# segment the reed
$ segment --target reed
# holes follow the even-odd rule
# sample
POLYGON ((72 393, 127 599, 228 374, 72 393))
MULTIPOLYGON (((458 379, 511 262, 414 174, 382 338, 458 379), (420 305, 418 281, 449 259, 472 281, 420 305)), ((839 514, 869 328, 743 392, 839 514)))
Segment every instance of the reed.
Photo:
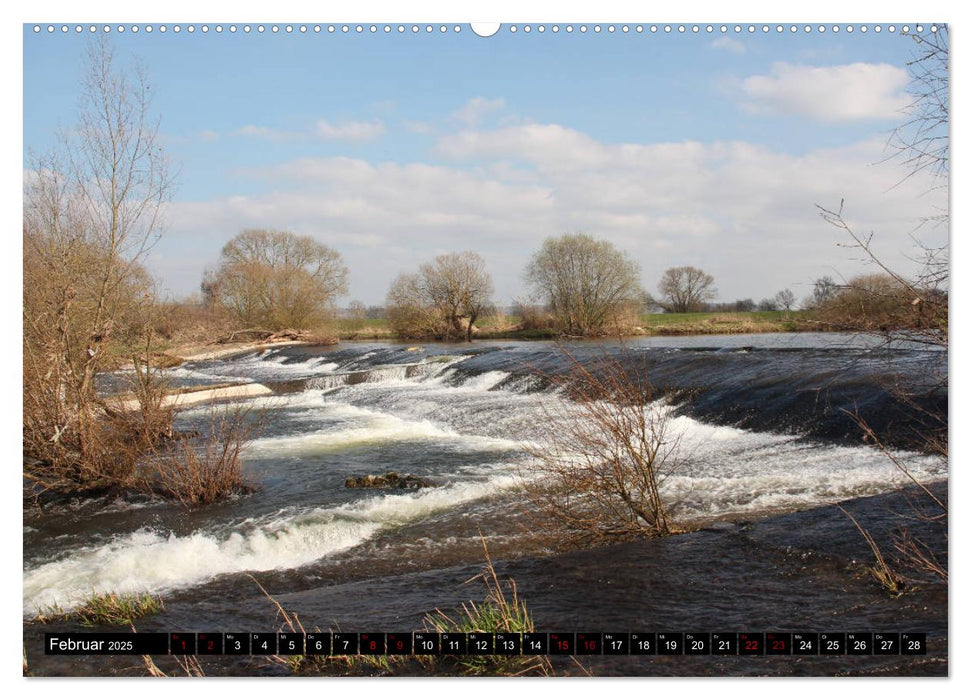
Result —
POLYGON ((858 522, 856 518, 841 506, 837 505, 838 509, 850 519, 864 538, 874 555, 875 563, 865 568, 871 574, 885 591, 893 597, 897 597, 903 594, 906 590, 903 580, 888 564, 875 540, 869 532, 858 522))

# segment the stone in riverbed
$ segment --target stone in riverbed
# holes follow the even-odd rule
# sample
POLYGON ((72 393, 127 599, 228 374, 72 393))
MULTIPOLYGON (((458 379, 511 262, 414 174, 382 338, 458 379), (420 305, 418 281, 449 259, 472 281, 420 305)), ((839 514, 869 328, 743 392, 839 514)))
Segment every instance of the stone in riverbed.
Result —
POLYGON ((434 484, 420 477, 411 474, 401 475, 396 472, 388 472, 382 475, 349 476, 345 481, 345 488, 381 488, 414 489, 434 486, 434 484))

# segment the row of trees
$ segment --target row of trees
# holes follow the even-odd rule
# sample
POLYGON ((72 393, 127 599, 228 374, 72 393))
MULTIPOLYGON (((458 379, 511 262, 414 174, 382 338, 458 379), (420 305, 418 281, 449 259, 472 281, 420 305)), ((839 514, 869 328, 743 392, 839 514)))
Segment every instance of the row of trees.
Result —
MULTIPOLYGON (((569 335, 595 335, 610 327, 636 325, 636 312, 650 300, 639 283, 640 269, 636 262, 609 242, 595 239, 585 234, 569 234, 556 238, 547 238, 524 270, 524 278, 554 328, 569 335)), ((450 337, 462 335, 471 340, 475 322, 492 304, 490 297, 493 287, 483 259, 476 253, 467 251, 439 256, 432 262, 421 265, 417 273, 402 274, 393 282, 387 298, 388 319, 393 330, 405 337, 450 337)), ((715 294, 713 277, 691 266, 668 269, 658 287, 670 310, 688 311, 696 309, 715 294)), ((533 312, 535 305, 519 302, 520 316, 526 316, 533 312)))
MULTIPOLYGON (((226 309, 239 324, 271 329, 316 327, 334 314, 334 302, 346 292, 348 272, 339 253, 309 237, 275 230, 245 230, 224 246, 218 266, 206 272, 201 288, 206 306, 226 309)), ((559 331, 574 335, 595 334, 616 323, 629 310, 642 308, 651 300, 641 287, 639 265, 610 243, 582 234, 571 234, 547 239, 528 265, 523 276, 559 331)), ((403 337, 472 338, 476 321, 492 307, 493 284, 484 259, 477 253, 465 251, 441 255, 419 266, 417 272, 400 274, 391 284, 387 297, 387 315, 391 328, 403 337)), ((715 295, 714 278, 695 267, 680 267, 667 270, 659 285, 663 307, 678 312, 698 310, 715 295)))
MULTIPOLYGON (((516 311, 524 328, 537 327, 551 328, 568 335, 591 335, 638 325, 642 310, 657 309, 673 313, 699 312, 793 311, 797 304, 795 294, 787 288, 759 302, 742 298, 730 303, 712 303, 716 293, 713 276, 691 266, 669 268, 658 282, 658 298, 650 297, 640 285, 640 268, 634 260, 610 243, 584 234, 570 234, 545 240, 523 272, 536 303, 517 302, 516 311)), ((339 253, 309 237, 275 230, 245 230, 224 246, 218 267, 207 271, 202 287, 206 305, 228 310, 238 324, 274 330, 316 328, 335 315, 335 301, 347 291, 348 271, 339 253)), ((466 251, 439 255, 413 272, 400 274, 389 287, 385 311, 391 329, 400 336, 413 338, 472 339, 477 321, 495 308, 492 301, 493 284, 484 259, 477 253, 466 251)), ((801 307, 817 311, 817 320, 837 325, 909 327, 922 324, 905 302, 898 282, 888 275, 865 275, 838 285, 830 276, 818 279, 801 307)), ((354 313, 365 319, 369 310, 359 303, 354 313)))

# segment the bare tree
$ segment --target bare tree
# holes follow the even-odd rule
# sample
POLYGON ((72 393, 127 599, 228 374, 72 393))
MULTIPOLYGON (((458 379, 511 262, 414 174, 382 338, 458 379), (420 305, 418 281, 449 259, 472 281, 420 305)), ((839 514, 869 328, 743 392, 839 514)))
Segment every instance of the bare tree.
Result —
POLYGON ((619 315, 625 305, 639 304, 644 295, 639 280, 639 266, 625 253, 606 241, 599 241, 586 234, 568 234, 557 238, 548 238, 532 259, 525 272, 525 277, 538 296, 545 301, 553 315, 559 329, 569 334, 590 335, 602 332, 607 323, 619 315))
POLYGON ((435 260, 421 265, 417 274, 402 274, 392 283, 387 300, 389 323, 398 334, 407 337, 440 337, 447 340, 457 333, 471 341, 476 320, 491 306, 492 280, 485 268, 485 261, 479 254, 469 251, 439 255, 435 260))
POLYGON ((346 293, 348 272, 339 253, 309 236, 298 236, 292 232, 271 230, 246 230, 236 236, 224 246, 218 268, 208 284, 242 324, 276 330, 287 328, 311 328, 323 322, 332 311, 334 300, 346 293))
POLYGON ((437 256, 432 263, 423 264, 420 270, 426 297, 440 312, 446 321, 446 340, 453 329, 464 330, 467 340, 471 340, 474 324, 484 310, 490 306, 493 289, 491 277, 485 269, 485 261, 477 253, 467 251, 437 256))
MULTIPOLYGON (((871 245, 873 234, 860 233, 849 226, 843 215, 843 201, 837 209, 818 208, 823 219, 843 232, 851 241, 847 246, 861 252, 864 258, 879 268, 882 274, 864 276, 854 280, 822 308, 827 309, 849 301, 855 308, 854 325, 879 333, 888 346, 898 339, 900 329, 908 329, 905 339, 923 343, 946 352, 948 348, 949 249, 947 244, 936 247, 916 239, 923 253, 923 268, 915 275, 905 275, 887 265, 874 251, 871 245)), ((932 25, 911 36, 917 47, 917 55, 909 64, 912 100, 907 121, 895 130, 889 145, 908 168, 906 178, 929 172, 936 187, 948 188, 949 178, 949 63, 948 30, 946 25, 932 25)), ((927 451, 946 463, 948 459, 948 418, 946 406, 942 411, 928 410, 920 404, 919 397, 898 386, 893 389, 902 404, 912 409, 913 419, 925 437, 927 451)), ((891 463, 922 490, 925 502, 914 501, 914 518, 939 523, 945 543, 947 538, 948 509, 947 498, 938 498, 916 480, 906 466, 896 458, 865 421, 857 417, 865 438, 884 452, 891 463)), ((947 568, 933 548, 911 535, 907 524, 902 524, 892 535, 900 560, 946 582, 947 568)), ((928 367, 925 384, 933 386, 935 391, 946 390, 948 383, 946 364, 934 363, 928 367)), ((943 210, 924 218, 922 224, 946 225, 950 220, 946 204, 943 210)))
POLYGON ((787 288, 777 293, 775 297, 775 300, 778 305, 787 312, 791 311, 795 303, 795 296, 793 292, 787 288))
POLYGON ((913 99, 908 109, 908 119, 893 132, 890 145, 904 161, 910 173, 914 174, 927 171, 946 182, 949 174, 949 38, 947 25, 941 24, 926 28, 923 32, 910 35, 917 47, 917 55, 907 64, 911 79, 909 91, 913 99))
POLYGON ((539 479, 526 478, 522 486, 538 517, 537 523, 582 544, 641 536, 662 536, 672 532, 665 482, 678 466, 680 435, 672 426, 667 408, 662 405, 648 380, 634 365, 610 357, 586 367, 564 350, 570 368, 568 372, 547 378, 561 390, 559 400, 546 405, 548 426, 538 444, 531 449, 539 479))
POLYGON ((817 279, 814 283, 812 294, 803 301, 804 308, 811 309, 818 309, 835 297, 841 287, 829 276, 825 276, 817 279))
POLYGON ((671 312, 682 313, 701 310, 703 304, 715 298, 717 291, 714 287, 714 278, 700 269, 690 266, 686 266, 667 269, 657 285, 666 309, 671 312))
POLYGON ((136 359, 136 386, 151 394, 150 341, 143 336, 144 318, 153 301, 151 281, 139 262, 160 233, 160 214, 173 185, 158 137, 158 122, 151 117, 148 86, 142 73, 130 74, 117 70, 110 45, 103 39, 90 47, 77 128, 62 137, 60 150, 37 160, 25 180, 24 205, 24 450, 42 465, 28 474, 35 482, 48 484, 68 478, 78 481, 121 478, 102 439, 94 377, 120 355, 136 359))
POLYGON ((428 301, 425 296, 420 275, 413 273, 401 273, 394 279, 389 289, 386 301, 388 323, 392 330, 401 337, 412 338, 442 337, 445 333, 444 323, 437 310, 428 301))

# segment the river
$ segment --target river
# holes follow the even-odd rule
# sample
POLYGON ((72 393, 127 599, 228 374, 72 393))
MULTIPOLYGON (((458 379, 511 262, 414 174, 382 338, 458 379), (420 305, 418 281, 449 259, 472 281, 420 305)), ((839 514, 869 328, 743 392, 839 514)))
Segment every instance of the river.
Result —
MULTIPOLYGON (((921 407, 947 414, 947 394, 932 379, 946 374, 947 354, 903 341, 884 347, 868 336, 809 333, 661 338, 571 343, 496 341, 455 344, 344 343, 336 347, 289 346, 185 365, 167 373, 176 386, 254 380, 273 388, 274 395, 242 400, 260 419, 260 433, 245 451, 245 467, 257 491, 193 511, 149 497, 75 498, 24 511, 24 615, 28 619, 38 608, 56 603, 68 609, 97 592, 151 592, 165 599, 166 612, 139 623, 139 630, 276 630, 275 612, 249 575, 299 613, 308 626, 396 631, 420 627, 423 614, 483 597, 480 589, 459 585, 483 564, 483 539, 495 561, 528 587, 538 627, 564 629, 670 624, 716 631, 720 629, 817 627, 812 609, 786 619, 787 612, 809 603, 822 617, 866 597, 873 615, 852 618, 858 629, 924 629, 946 636, 947 591, 924 586, 935 613, 925 619, 897 620, 892 605, 878 589, 847 574, 847 563, 866 556, 851 525, 840 522, 840 545, 824 556, 822 540, 801 550, 778 523, 846 499, 862 499, 858 515, 881 525, 886 504, 871 497, 897 490, 907 480, 882 451, 861 442, 852 414, 860 414, 892 444, 897 458, 922 482, 946 482, 947 463, 915 450, 916 426, 894 396, 903 387, 921 407), (662 541, 635 543, 593 552, 566 553, 531 529, 517 485, 532 476, 530 446, 545 435, 549 403, 568 400, 544 378, 568 367, 564 349, 584 365, 609 357, 640 369, 665 393, 672 429, 681 437, 679 466, 665 485, 677 519, 708 528, 662 541), (806 604, 802 581, 792 580, 793 592, 714 602, 707 594, 660 618, 651 596, 645 598, 642 566, 681 572, 663 585, 682 591, 692 566, 712 566, 737 580, 716 585, 731 588, 786 574, 792 563, 753 550, 752 522, 771 551, 811 551, 809 579, 828 593, 806 604), (392 472, 416 474, 435 487, 397 492, 344 488, 347 476, 392 472), (588 581, 609 569, 614 582, 600 604, 588 581)), ((32 653, 36 673, 94 674, 139 672, 130 660, 41 658, 32 653)), ((702 666, 636 666, 629 660, 603 666, 610 674, 703 673, 702 666)), ((199 406, 182 412, 178 427, 204 430, 211 409, 199 406)), ((273 668, 214 660, 213 673, 274 673, 273 668)), ((761 660, 721 669, 722 673, 790 673, 788 666, 767 669, 761 660)), ((812 673, 841 673, 843 667, 805 662, 812 673)), ((803 516, 796 529, 812 533, 819 518, 803 516)), ((34 650, 41 626, 28 625, 24 635, 34 650)), ((712 571, 693 581, 702 590, 712 571)))

